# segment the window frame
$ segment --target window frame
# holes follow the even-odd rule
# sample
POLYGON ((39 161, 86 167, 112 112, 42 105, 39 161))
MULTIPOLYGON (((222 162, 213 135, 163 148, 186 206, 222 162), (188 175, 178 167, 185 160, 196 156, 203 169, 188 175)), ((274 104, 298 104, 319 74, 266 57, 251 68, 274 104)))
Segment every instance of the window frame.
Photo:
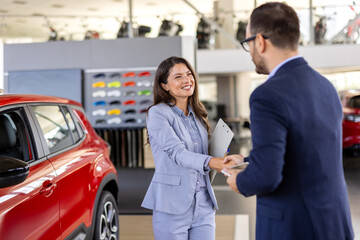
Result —
MULTIPOLYGON (((65 116, 63 109, 63 107, 66 107, 70 113, 71 116, 74 121, 74 117, 71 105, 54 103, 47 103, 43 102, 45 103, 34 103, 28 104, 29 110, 32 117, 36 126, 37 132, 39 137, 41 141, 41 143, 44 153, 45 156, 49 157, 49 158, 63 153, 80 145, 85 138, 85 133, 82 138, 80 138, 78 142, 74 143, 74 138, 71 131, 69 127, 69 124, 65 116), (51 153, 46 141, 46 140, 39 122, 33 110, 32 106, 54 106, 59 107, 61 113, 69 129, 69 132, 71 136, 72 141, 71 145, 52 153, 51 153)), ((77 126, 75 123, 75 127, 77 128, 77 126)))

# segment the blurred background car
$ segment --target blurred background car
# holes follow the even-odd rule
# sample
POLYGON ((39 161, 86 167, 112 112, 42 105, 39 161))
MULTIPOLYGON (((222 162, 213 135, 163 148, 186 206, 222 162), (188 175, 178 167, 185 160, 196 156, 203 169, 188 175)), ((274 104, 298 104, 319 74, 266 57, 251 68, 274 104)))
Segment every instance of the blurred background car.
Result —
POLYGON ((119 239, 118 200, 119 202, 117 173, 110 159, 110 146, 98 136, 86 117, 81 104, 68 99, 36 95, 28 95, 6 94, 0 96, 0 239, 119 239))
POLYGON ((343 108, 343 114, 344 114, 342 126, 343 126, 343 148, 345 154, 360 155, 360 90, 352 90, 350 91, 346 91, 340 92, 340 97, 343 108))

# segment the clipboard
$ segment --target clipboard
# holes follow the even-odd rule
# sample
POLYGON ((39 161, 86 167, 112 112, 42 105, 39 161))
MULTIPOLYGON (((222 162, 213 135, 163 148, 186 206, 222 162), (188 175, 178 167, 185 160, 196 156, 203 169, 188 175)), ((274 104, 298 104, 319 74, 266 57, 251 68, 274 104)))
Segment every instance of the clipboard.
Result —
MULTIPOLYGON (((209 141, 209 155, 213 157, 224 157, 230 144, 234 134, 227 124, 220 118, 217 123, 209 141)), ((211 170, 210 173, 210 181, 212 182, 216 174, 216 170, 211 170)))

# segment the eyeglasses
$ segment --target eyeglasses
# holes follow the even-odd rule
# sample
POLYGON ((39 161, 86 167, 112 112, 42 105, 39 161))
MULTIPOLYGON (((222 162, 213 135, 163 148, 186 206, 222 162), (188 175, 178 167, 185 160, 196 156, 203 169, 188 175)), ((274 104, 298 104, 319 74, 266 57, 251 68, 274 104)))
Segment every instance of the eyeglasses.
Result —
MULTIPOLYGON (((256 39, 257 34, 254 35, 241 41, 240 42, 241 45, 245 51, 249 52, 250 50, 250 48, 248 42, 256 39)), ((262 35, 264 39, 269 39, 269 37, 261 34, 262 35)))

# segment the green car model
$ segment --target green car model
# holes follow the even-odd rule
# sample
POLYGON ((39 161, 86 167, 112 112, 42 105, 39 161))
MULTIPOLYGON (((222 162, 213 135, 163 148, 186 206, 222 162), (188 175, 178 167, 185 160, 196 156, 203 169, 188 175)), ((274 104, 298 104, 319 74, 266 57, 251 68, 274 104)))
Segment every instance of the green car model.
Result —
POLYGON ((152 92, 149 90, 141 90, 143 91, 138 91, 138 95, 148 95, 146 96, 151 95, 152 92))

